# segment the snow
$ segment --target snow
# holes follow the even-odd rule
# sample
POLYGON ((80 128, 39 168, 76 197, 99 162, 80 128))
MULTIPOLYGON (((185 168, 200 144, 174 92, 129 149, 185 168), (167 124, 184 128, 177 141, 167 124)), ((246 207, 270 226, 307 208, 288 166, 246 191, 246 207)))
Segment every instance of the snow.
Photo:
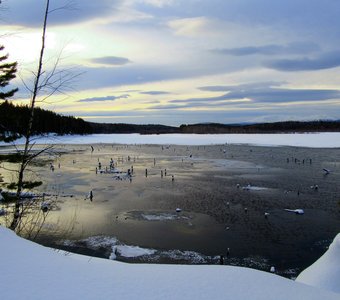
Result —
MULTIPOLYGON (((339 294, 280 277, 274 274, 238 267, 214 265, 174 265, 128 264, 115 261, 72 254, 44 247, 18 237, 11 231, 0 226, 0 298, 4 300, 17 299, 84 299, 146 299, 150 300, 157 299, 231 299, 235 300, 242 299, 323 299, 328 300, 339 299, 339 294)), ((323 288, 334 287, 338 284, 339 276, 340 239, 338 234, 336 244, 331 246, 327 255, 319 261, 317 267, 312 270, 316 282, 312 283, 308 279, 308 272, 298 280, 310 284, 319 285, 323 288), (321 284, 330 281, 327 285, 321 284)))
POLYGON ((268 189, 266 187, 252 186, 249 184, 241 188, 244 190, 260 191, 268 189))
POLYGON ((141 248, 137 246, 132 246, 122 245, 118 245, 120 246, 116 246, 117 251, 121 256, 126 257, 137 257, 147 255, 151 255, 155 253, 156 251, 157 250, 141 248))
MULTIPOLYGON (((129 144, 158 144, 167 145, 171 144, 182 145, 199 145, 222 144, 246 144, 272 146, 293 146, 302 147, 329 148, 340 147, 340 132, 323 132, 319 133, 300 133, 278 134, 169 134, 151 135, 129 134, 104 134, 82 135, 49 136, 45 137, 35 137, 36 144, 87 144, 106 143, 129 144)), ((19 139, 14 143, 19 144, 24 144, 24 139, 19 139)), ((0 142, 0 145, 7 145, 3 142, 0 142)))
POLYGON ((312 265, 301 273, 297 278, 296 281, 325 289, 339 293, 340 293, 340 232, 336 237, 326 253, 318 260, 312 265))
POLYGON ((285 211, 292 212, 299 215, 303 215, 304 214, 304 210, 302 209, 284 209, 285 211))
MULTIPOLYGON (((151 221, 165 221, 176 220, 179 218, 178 214, 162 213, 158 213, 160 214, 141 214, 141 217, 146 220, 151 221)), ((176 210, 177 212, 177 209, 176 210)))

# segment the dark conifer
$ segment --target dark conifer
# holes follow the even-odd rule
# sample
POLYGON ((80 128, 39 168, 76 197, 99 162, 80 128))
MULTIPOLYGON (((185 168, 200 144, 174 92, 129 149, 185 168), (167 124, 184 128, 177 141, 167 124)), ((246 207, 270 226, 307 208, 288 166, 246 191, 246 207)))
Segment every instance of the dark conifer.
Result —
MULTIPOLYGON (((10 63, 6 62, 8 58, 8 54, 4 55, 0 54, 0 100, 4 100, 4 106, 8 107, 7 99, 12 98, 18 90, 17 88, 13 88, 7 89, 7 88, 10 83, 10 81, 16 77, 17 67, 17 62, 10 63)), ((9 116, 1 111, 0 112, 0 141, 10 142, 19 137, 16 132, 11 131, 6 125, 5 118, 8 118, 9 116)), ((4 46, 0 46, 0 52, 4 51, 4 46)))
MULTIPOLYGON (((15 78, 16 78, 17 66, 17 62, 9 63, 5 62, 8 58, 8 54, 4 55, 0 55, 0 98, 1 100, 5 100, 9 98, 14 96, 14 95, 18 90, 18 88, 16 88, 10 89, 6 91, 5 88, 9 85, 11 80, 15 78)), ((0 51, 4 51, 4 46, 0 46, 0 51)))

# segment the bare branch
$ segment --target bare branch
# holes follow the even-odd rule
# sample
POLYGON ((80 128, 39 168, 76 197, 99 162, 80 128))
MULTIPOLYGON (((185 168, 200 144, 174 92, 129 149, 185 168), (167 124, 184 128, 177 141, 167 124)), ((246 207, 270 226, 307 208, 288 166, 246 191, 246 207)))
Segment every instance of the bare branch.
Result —
POLYGON ((34 91, 26 84, 26 83, 22 76, 19 74, 19 77, 22 83, 27 90, 31 93, 34 91))
POLYGON ((75 1, 69 1, 69 2, 62 6, 52 9, 51 9, 47 12, 50 14, 57 11, 62 10, 76 10, 78 9, 75 1))

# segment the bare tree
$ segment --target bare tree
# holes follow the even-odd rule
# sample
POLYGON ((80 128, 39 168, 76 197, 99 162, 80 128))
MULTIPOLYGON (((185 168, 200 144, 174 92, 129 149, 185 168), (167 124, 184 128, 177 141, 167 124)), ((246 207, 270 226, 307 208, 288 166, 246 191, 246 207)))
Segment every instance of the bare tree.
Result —
POLYGON ((43 70, 46 39, 47 23, 49 14, 57 10, 62 9, 69 8, 69 4, 59 8, 50 10, 50 0, 46 0, 46 3, 43 22, 41 40, 41 45, 37 68, 37 70, 34 74, 33 88, 31 88, 25 83, 26 88, 31 92, 31 99, 29 108, 30 112, 25 137, 24 149, 21 153, 21 160, 18 172, 18 177, 14 211, 10 227, 13 231, 17 229, 23 215, 24 209, 20 198, 23 188, 24 178, 24 174, 27 167, 32 160, 52 148, 50 147, 46 147, 37 151, 32 151, 33 147, 35 144, 32 140, 32 133, 35 109, 39 94, 45 93, 43 98, 46 99, 56 93, 61 91, 61 87, 65 86, 76 77, 80 75, 78 74, 74 75, 70 70, 58 70, 57 66, 60 60, 60 56, 59 55, 51 71, 47 71, 43 70))

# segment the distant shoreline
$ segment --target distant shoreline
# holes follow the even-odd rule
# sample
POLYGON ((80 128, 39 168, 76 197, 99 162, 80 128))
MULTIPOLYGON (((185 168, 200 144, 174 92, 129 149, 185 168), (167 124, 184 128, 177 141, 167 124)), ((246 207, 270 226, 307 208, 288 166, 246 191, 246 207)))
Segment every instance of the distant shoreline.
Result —
POLYGON ((302 133, 307 132, 340 132, 340 121, 320 120, 315 120, 313 121, 287 121, 267 123, 245 123, 233 124, 211 123, 183 124, 179 126, 170 126, 158 124, 147 124, 141 125, 137 124, 115 123, 97 123, 87 122, 91 129, 92 133, 128 133, 151 134, 169 134, 173 133, 192 134, 230 134, 253 133, 259 133, 263 134, 274 133, 291 133, 298 132, 302 133))
MULTIPOLYGON (((53 135, 43 136, 34 138, 35 144, 82 144, 86 145, 97 144, 131 144, 174 145, 215 145, 238 144, 243 144, 274 147, 279 146, 304 147, 315 148, 340 148, 340 132, 307 132, 305 133, 276 133, 258 134, 254 133, 250 134, 239 134, 235 133, 231 134, 180 134, 176 133, 168 134, 153 134, 147 135, 135 133, 125 134, 101 134, 79 135, 61 135, 63 136, 53 135)), ((22 138, 15 141, 15 145, 23 144, 24 140, 22 138)), ((10 146, 13 144, 0 142, 0 146, 10 146)))

